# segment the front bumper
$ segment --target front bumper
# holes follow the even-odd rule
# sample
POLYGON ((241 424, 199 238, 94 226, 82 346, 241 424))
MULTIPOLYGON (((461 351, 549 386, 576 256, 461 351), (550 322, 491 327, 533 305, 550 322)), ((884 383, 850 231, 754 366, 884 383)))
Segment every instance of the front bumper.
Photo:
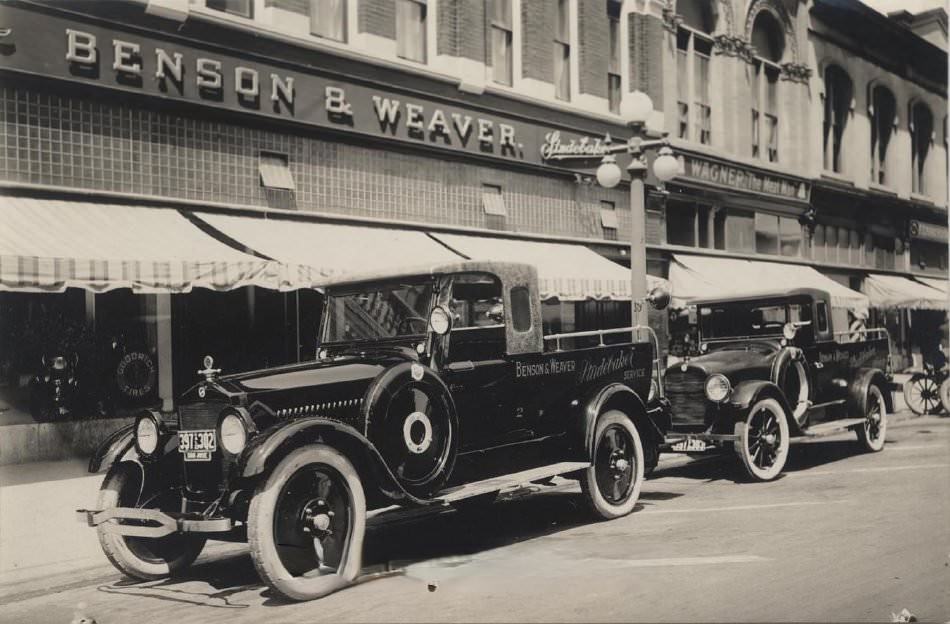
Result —
POLYGON ((195 514, 169 514, 158 510, 150 509, 116 507, 104 510, 91 510, 81 509, 76 511, 78 521, 86 523, 89 527, 101 527, 105 532, 130 537, 160 538, 175 533, 225 533, 232 530, 236 524, 229 518, 205 518, 195 514), (121 521, 135 521, 137 524, 122 524, 121 521))
POLYGON ((686 443, 688 447, 689 440, 697 440, 702 442, 706 445, 714 446, 718 446, 726 442, 737 442, 741 437, 737 434, 724 434, 705 432, 696 432, 694 433, 668 433, 665 437, 664 442, 661 446, 661 450, 672 451, 674 445, 686 443))

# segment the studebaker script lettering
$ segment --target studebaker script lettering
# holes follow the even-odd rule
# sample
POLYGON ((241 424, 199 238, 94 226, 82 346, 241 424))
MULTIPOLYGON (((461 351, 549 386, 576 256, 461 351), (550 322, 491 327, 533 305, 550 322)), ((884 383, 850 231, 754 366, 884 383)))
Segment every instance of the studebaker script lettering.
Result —
MULTIPOLYGON (((595 362, 589 361, 584 361, 580 376, 580 382, 588 382, 610 374, 622 369, 629 369, 633 364, 633 351, 625 351, 605 356, 595 362)), ((627 373, 633 373, 632 377, 638 378, 646 376, 646 369, 641 369, 643 368, 625 372, 625 379, 630 379, 632 376, 627 373)))

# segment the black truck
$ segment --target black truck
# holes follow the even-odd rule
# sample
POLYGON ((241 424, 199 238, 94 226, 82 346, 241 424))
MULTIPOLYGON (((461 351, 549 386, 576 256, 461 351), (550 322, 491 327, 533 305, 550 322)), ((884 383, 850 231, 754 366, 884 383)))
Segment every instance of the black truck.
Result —
POLYGON ((663 450, 686 452, 701 452, 732 447, 752 480, 774 480, 784 468, 792 437, 811 437, 853 429, 863 449, 880 452, 884 444, 888 413, 893 410, 888 369, 889 340, 885 329, 835 331, 829 293, 805 288, 710 300, 696 301, 699 353, 667 368, 664 380, 666 396, 672 405, 673 421, 663 450))
MULTIPOLYGON (((580 481, 583 495, 596 517, 609 520, 633 511, 650 455, 654 464, 670 420, 668 406, 659 395, 656 337, 647 326, 544 336, 536 269, 526 264, 466 261, 419 271, 395 272, 326 287, 320 345, 314 362, 222 376, 207 356, 200 382, 185 392, 174 415, 145 411, 106 441, 92 458, 89 470, 108 469, 95 510, 80 510, 81 520, 97 528, 104 553, 119 570, 133 577, 150 580, 180 572, 195 560, 207 539, 247 541, 260 578, 281 594, 297 601, 317 598, 351 583, 360 572, 362 543, 368 511, 400 507, 439 507, 489 499, 505 488, 562 475, 580 481)), ((659 290, 648 297, 658 308, 667 304, 669 295, 659 290)))

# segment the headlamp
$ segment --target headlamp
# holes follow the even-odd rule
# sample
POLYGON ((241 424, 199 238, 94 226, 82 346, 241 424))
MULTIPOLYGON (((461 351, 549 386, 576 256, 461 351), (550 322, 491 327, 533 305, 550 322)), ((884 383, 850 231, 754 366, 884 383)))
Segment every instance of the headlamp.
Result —
POLYGON ((136 448, 140 455, 146 457, 152 456, 159 448, 161 433, 161 426, 156 416, 152 412, 148 412, 139 416, 135 423, 135 434, 134 439, 136 448))
POLYGON ((237 414, 230 412, 224 415, 219 422, 218 433, 221 446, 225 451, 233 455, 237 455, 243 451, 246 445, 248 437, 247 427, 245 425, 244 419, 237 414))
POLYGON ((705 386, 705 393, 707 398, 711 401, 718 403, 724 402, 729 396, 732 389, 728 378, 721 374, 713 374, 706 379, 705 386))

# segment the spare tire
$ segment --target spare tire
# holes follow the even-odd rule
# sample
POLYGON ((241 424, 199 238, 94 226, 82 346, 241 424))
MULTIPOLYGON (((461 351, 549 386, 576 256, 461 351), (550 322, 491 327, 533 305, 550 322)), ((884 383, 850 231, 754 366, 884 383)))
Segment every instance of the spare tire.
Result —
POLYGON ((774 360, 772 368, 772 381, 781 389, 792 411, 791 417, 801 424, 811 404, 810 397, 810 388, 807 364, 800 349, 794 348, 786 348, 774 360))
POLYGON ((416 362, 405 362, 388 369, 375 380, 367 392, 368 418, 368 437, 380 452, 389 469, 403 488, 413 496, 427 498, 442 488, 448 479, 454 466, 458 444, 458 424, 454 403, 447 387, 433 370, 416 362))

